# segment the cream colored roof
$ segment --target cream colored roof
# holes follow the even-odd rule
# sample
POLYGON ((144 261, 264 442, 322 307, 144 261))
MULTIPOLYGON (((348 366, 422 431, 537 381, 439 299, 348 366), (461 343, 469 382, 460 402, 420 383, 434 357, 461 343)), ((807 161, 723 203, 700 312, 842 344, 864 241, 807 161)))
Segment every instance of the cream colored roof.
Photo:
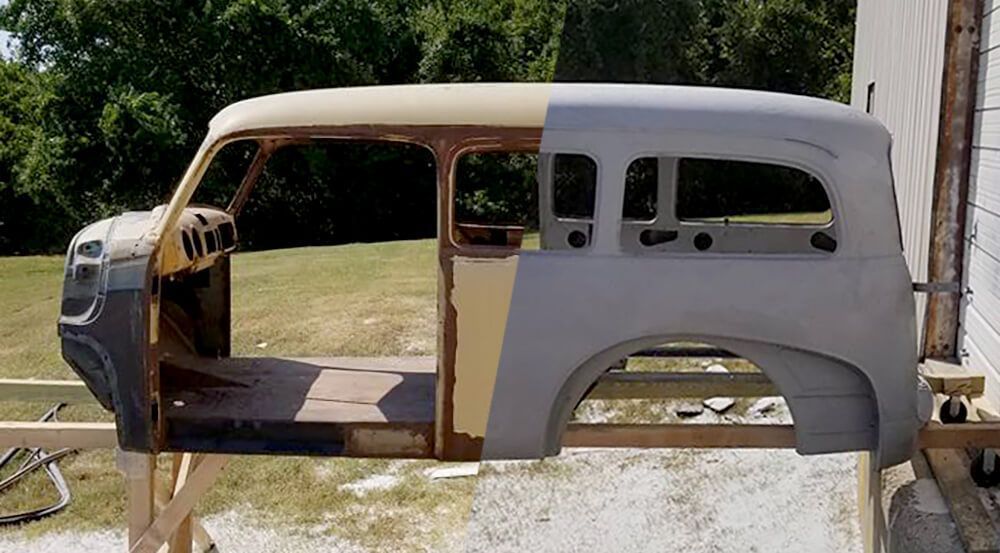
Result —
POLYGON ((680 130, 796 140, 823 146, 836 156, 839 150, 887 151, 890 135, 877 120, 854 108, 827 100, 771 92, 683 86, 622 84, 544 83, 470 83, 379 86, 312 90, 277 94, 250 99, 230 105, 217 114, 210 123, 210 140, 237 133, 265 135, 270 130, 359 125, 484 126, 565 129, 581 131, 606 130, 621 132, 666 132, 680 130))
POLYGON ((270 95, 249 99, 230 105, 218 113, 210 122, 210 133, 221 137, 229 134, 279 128, 331 127, 357 125, 461 125, 540 128, 544 123, 551 85, 547 83, 476 83, 472 84, 444 84, 377 86, 311 90, 270 95))

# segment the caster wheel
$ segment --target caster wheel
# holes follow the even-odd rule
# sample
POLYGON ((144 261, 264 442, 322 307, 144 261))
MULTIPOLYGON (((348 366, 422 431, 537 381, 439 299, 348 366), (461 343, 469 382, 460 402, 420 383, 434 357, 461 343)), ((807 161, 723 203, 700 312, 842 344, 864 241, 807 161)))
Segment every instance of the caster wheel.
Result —
POLYGON ((941 422, 945 424, 956 423, 962 423, 967 420, 968 412, 967 408, 963 402, 959 399, 954 398, 950 398, 941 405, 939 412, 941 422), (958 409, 957 414, 952 415, 952 402, 958 402, 958 409))
POLYGON ((995 454, 994 455, 993 465, 991 473, 985 470, 986 452, 982 451, 972 462, 970 469, 970 474, 973 481, 980 487, 986 488, 997 486, 1000 482, 1000 459, 996 459, 995 454))

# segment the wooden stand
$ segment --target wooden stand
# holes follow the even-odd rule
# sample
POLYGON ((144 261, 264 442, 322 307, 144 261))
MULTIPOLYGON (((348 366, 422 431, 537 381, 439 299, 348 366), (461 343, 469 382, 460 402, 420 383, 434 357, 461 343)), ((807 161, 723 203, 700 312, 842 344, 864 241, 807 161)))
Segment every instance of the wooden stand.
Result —
POLYGON ((193 542, 197 553, 205 553, 213 549, 214 544, 205 530, 191 514, 196 501, 210 488, 228 461, 228 455, 213 455, 173 454, 172 482, 167 491, 161 493, 156 484, 155 456, 118 450, 117 455, 118 466, 125 477, 128 509, 128 540, 130 553, 191 553, 193 542))
MULTIPOLYGON (((157 487, 155 455, 118 451, 117 464, 125 479, 128 502, 127 522, 130 553, 202 553, 215 549, 210 536, 191 514, 194 504, 214 484, 230 457, 225 454, 173 453, 170 486, 157 487)), ((635 447, 642 448, 697 447, 748 448, 788 448, 796 446, 793 425, 712 425, 570 424, 564 435, 564 447, 635 447)), ((713 375, 655 376, 649 387, 643 385, 646 379, 624 374, 612 374, 604 377, 597 388, 603 398, 689 397, 694 389, 698 395, 754 396, 773 389, 762 375, 748 375, 735 378, 713 375)), ((116 428, 113 423, 61 422, 0 422, 0 447, 89 448, 109 448, 117 446, 116 428)), ((861 452, 858 465, 858 500, 866 553, 884 553, 886 524, 883 512, 881 472, 868 452, 861 452)), ((932 421, 919 433, 920 448, 954 450, 969 447, 1000 448, 1000 418, 973 416, 974 422, 949 424, 932 421)), ((93 402, 82 383, 71 381, 48 382, 0 380, 0 400, 30 400, 54 402, 93 402)), ((974 525, 951 491, 969 488, 968 474, 953 472, 937 476, 960 527, 974 525)), ((980 393, 978 380, 967 375, 936 375, 939 393, 980 393)), ((975 412, 980 415, 986 411, 980 405, 975 412)))

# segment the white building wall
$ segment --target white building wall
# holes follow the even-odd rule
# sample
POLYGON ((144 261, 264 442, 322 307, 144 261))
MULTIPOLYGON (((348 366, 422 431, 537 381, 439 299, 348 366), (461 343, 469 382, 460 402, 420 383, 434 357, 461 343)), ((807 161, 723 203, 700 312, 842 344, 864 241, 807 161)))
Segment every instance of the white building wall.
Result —
MULTIPOLYGON (((905 255, 913 280, 927 281, 930 226, 944 57, 948 0, 858 0, 851 104, 861 110, 867 108, 869 83, 874 83, 874 101, 871 112, 889 129, 893 136, 892 159, 905 255)), ((917 328, 922 328, 926 297, 917 295, 917 328)))
POLYGON ((987 372, 991 381, 987 386, 988 394, 995 405, 1000 405, 1000 0, 985 0, 981 27, 982 33, 976 101, 976 113, 971 161, 964 277, 967 291, 963 305, 962 325, 960 329, 960 347, 965 355, 963 362, 973 368, 987 372))

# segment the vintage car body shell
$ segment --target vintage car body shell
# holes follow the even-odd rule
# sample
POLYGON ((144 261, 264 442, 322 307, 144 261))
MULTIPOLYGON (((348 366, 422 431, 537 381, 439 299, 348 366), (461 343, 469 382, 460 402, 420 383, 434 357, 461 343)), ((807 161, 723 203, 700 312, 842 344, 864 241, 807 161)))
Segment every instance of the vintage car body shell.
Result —
MULTIPOLYGON (((802 454, 874 449, 882 467, 904 461, 912 454, 921 420, 917 412, 916 335, 910 275, 903 260, 889 162, 890 135, 876 120, 846 106, 821 100, 771 93, 690 87, 533 83, 529 84, 424 85, 307 91, 251 99, 226 108, 211 122, 209 134, 166 208, 147 218, 138 258, 108 261, 111 275, 118 264, 130 274, 132 300, 117 313, 132 312, 139 343, 155 335, 156 304, 150 305, 150 293, 164 249, 214 154, 229 141, 248 139, 277 141, 321 137, 412 142, 434 150, 439 179, 439 337, 434 449, 437 458, 536 458, 559 453, 562 431, 574 407, 607 366, 645 346, 680 340, 709 342, 751 359, 773 380, 787 400, 795 420, 798 449, 802 454), (598 164, 597 206, 586 248, 533 251, 475 247, 454 242, 454 160, 463 152, 478 149, 589 154, 598 164), (641 155, 661 158, 706 157, 767 162, 802 168, 821 180, 831 201, 833 222, 817 227, 711 224, 677 220, 671 212, 648 224, 677 231, 678 240, 649 250, 634 247, 635 223, 622 222, 623 176, 629 163, 641 155), (835 251, 812 248, 809 239, 819 229, 835 241, 835 251), (709 252, 691 246, 697 233, 710 233, 715 243, 709 252)), ((143 411, 157 392, 154 361, 125 342, 121 356, 103 363, 104 375, 88 380, 97 395, 114 398, 123 447, 156 451, 157 420, 143 411)), ((78 357, 67 344, 88 340, 111 344, 114 324, 63 317, 60 325, 67 359, 78 357)), ((542 231, 568 225, 542 217, 542 231)), ((85 379, 96 370, 77 368, 85 379)))

